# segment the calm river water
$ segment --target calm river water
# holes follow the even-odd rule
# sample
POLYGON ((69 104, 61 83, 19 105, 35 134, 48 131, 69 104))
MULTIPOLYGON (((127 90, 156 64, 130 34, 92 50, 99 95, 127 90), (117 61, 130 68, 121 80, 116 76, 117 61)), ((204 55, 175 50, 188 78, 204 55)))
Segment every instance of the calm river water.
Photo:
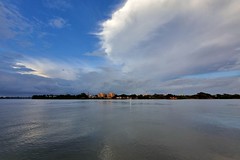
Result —
POLYGON ((0 160, 240 160, 240 100, 179 100, 173 101, 163 100, 118 100, 113 101, 89 100, 84 101, 78 100, 0 100, 0 160))

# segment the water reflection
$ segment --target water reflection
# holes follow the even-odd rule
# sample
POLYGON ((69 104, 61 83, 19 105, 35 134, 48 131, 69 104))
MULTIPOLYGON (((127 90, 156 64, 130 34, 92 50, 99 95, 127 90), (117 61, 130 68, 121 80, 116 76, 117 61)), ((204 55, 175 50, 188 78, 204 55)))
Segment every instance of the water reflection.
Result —
POLYGON ((202 101, 196 100, 192 101, 188 100, 184 101, 148 100, 136 101, 138 100, 100 100, 92 101, 60 100, 45 101, 31 100, 13 100, 9 101, 0 101, 0 140, 0 160, 16 159, 20 160, 31 159, 42 159, 46 160, 54 159, 65 160, 69 159, 100 160, 130 160, 134 159, 143 160, 147 159, 156 160, 162 159, 167 160, 196 160, 200 159, 215 160, 235 160, 240 159, 240 115, 240 104, 238 100, 224 100, 202 101))
POLYGON ((114 159, 113 152, 110 146, 106 145, 104 145, 102 150, 100 152, 99 156, 100 160, 113 160, 114 159))

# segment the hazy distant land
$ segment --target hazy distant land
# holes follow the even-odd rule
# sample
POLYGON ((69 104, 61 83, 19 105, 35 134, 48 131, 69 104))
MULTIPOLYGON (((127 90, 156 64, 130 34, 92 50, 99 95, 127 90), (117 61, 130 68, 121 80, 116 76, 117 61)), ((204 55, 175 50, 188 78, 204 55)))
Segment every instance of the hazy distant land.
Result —
POLYGON ((173 99, 171 100, 180 99, 240 99, 240 94, 225 94, 227 93, 221 94, 212 94, 201 92, 196 94, 190 95, 184 95, 164 94, 128 94, 130 95, 124 94, 120 94, 110 93, 106 94, 104 93, 100 93, 96 95, 91 95, 84 93, 79 94, 75 95, 70 94, 52 95, 54 94, 38 95, 34 95, 30 97, 0 97, 0 99, 173 99))

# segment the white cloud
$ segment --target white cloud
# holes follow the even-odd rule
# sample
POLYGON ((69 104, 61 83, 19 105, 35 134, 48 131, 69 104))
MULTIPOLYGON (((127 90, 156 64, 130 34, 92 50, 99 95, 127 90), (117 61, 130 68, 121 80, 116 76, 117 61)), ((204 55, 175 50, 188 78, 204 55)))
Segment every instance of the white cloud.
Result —
POLYGON ((239 64, 239 54, 234 50, 240 45, 240 17, 235 15, 240 15, 240 1, 232 0, 178 0, 128 0, 123 6, 114 12, 110 18, 101 24, 102 28, 98 35, 101 41, 102 48, 107 54, 109 59, 118 64, 122 64, 124 72, 129 74, 129 77, 135 77, 136 80, 153 80, 157 83, 161 83, 167 80, 188 75, 212 72, 217 72, 223 69, 232 70, 236 69, 236 65, 239 64))
POLYGON ((28 71, 20 71, 17 73, 26 74, 31 74, 36 75, 41 77, 52 78, 57 78, 65 80, 74 80, 78 79, 80 75, 96 70, 94 68, 81 61, 77 60, 67 60, 67 59, 63 61, 61 60, 51 60, 44 58, 34 58, 26 57, 19 60, 16 62, 15 66, 24 66, 24 67, 32 70, 28 71))
POLYGON ((57 18, 51 19, 49 20, 49 24, 51 27, 60 29, 66 27, 68 25, 66 21, 67 20, 62 19, 64 18, 58 17, 57 18))

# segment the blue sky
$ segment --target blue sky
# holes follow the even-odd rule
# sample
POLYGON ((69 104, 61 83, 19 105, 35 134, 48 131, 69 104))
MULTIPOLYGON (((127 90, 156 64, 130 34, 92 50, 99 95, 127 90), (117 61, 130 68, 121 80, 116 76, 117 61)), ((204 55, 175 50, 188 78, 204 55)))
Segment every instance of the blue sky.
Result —
POLYGON ((190 94, 202 91, 212 93, 240 93, 240 18, 236 15, 240 14, 240 2, 236 0, 184 0, 180 1, 176 0, 88 0, 84 1, 76 0, 0 0, 0 96, 7 96, 41 94, 75 94, 83 92, 94 94, 99 92, 134 93, 165 93, 190 94))
POLYGON ((61 56, 65 57, 66 55, 75 56, 83 55, 85 53, 97 50, 98 46, 98 38, 93 34, 99 31, 99 23, 105 19, 107 19, 115 6, 121 2, 117 1, 106 0, 102 1, 95 1, 91 0, 85 1, 40 0, 33 1, 31 0, 20 0, 18 1, 1 1, 2 5, 10 10, 16 14, 20 14, 19 17, 15 17, 16 22, 21 26, 27 26, 23 29, 26 29, 24 34, 20 36, 16 36, 20 42, 15 42, 14 44, 10 38, 6 45, 11 47, 14 51, 23 52, 26 54, 37 56, 37 55, 50 57, 61 56), (31 33, 27 34, 31 29, 31 33), (19 22, 16 19, 19 18, 19 22))

